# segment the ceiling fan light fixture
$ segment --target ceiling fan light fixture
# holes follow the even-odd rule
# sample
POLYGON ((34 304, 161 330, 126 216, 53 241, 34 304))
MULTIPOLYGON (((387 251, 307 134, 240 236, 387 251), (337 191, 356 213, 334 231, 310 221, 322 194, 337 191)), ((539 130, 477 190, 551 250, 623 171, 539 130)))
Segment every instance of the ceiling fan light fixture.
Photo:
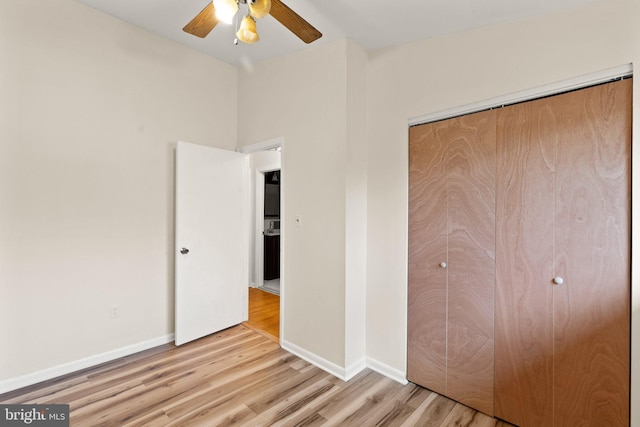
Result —
POLYGON ((216 18, 220 21, 229 24, 231 24, 235 15, 238 11, 238 4, 237 0, 213 0, 213 4, 215 12, 216 18))
POLYGON ((247 0, 249 11, 252 17, 256 19, 260 19, 268 15, 270 11, 271 7, 271 0, 247 0))
POLYGON ((241 41, 248 44, 253 44, 259 40, 259 36, 256 29, 256 23, 254 19, 250 15, 246 15, 243 19, 241 23, 240 29, 236 33, 237 38, 241 41))

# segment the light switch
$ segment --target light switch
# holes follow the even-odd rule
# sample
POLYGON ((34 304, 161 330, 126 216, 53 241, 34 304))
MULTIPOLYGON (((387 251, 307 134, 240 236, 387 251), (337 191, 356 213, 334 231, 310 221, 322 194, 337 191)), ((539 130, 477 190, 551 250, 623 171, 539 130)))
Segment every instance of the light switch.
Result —
POLYGON ((301 217, 300 215, 296 215, 295 219, 295 223, 296 227, 300 228, 302 224, 301 217))

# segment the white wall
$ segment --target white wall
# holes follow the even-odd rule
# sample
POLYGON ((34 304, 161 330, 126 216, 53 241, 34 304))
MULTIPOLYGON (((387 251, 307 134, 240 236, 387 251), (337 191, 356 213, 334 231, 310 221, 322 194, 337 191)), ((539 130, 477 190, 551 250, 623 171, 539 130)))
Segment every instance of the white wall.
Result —
MULTIPOLYGON (((370 53, 365 71, 363 50, 346 40, 254 65, 253 71, 236 73, 236 69, 68 0, 3 0, 0 4, 0 244, 0 341, 12 349, 0 351, 0 381, 173 333, 173 150, 176 139, 231 149, 242 146, 281 136, 287 140, 283 163, 287 169, 286 280, 284 339, 343 369, 359 362, 363 356, 362 283, 366 280, 366 353, 370 361, 401 374, 406 371, 407 121, 411 118, 629 63, 640 64, 640 1, 610 0, 566 12, 471 31, 370 53), (367 104, 366 139, 359 132, 363 102, 367 104), (121 305, 121 318, 109 320, 110 305, 121 305), (295 229, 294 216, 301 215, 303 226, 295 229), (242 126, 236 131, 238 113, 243 115, 242 126), (248 121, 244 111, 255 112, 248 121)), ((633 253, 633 406, 640 407, 640 257, 633 253)), ((640 85, 634 84, 634 135, 640 123, 640 85)), ((633 156, 634 206, 638 198, 640 159, 633 156)), ((633 209, 633 241, 639 238, 638 209, 633 209)), ((640 414, 634 413, 634 425, 640 425, 640 414)))
POLYGON ((239 131, 240 147, 280 136, 286 141, 283 178, 286 182, 285 220, 280 227, 286 228, 285 257, 282 340, 284 346, 311 358, 340 376, 349 377, 365 367, 366 239, 366 78, 367 56, 365 51, 355 43, 344 41, 332 45, 309 50, 255 65, 251 71, 240 72, 239 111, 256 111, 255 116, 243 121, 239 131), (302 228, 295 228, 295 215, 302 215, 302 228))
MULTIPOLYGON (((368 73, 368 140, 369 144, 368 179, 368 237, 367 356, 399 372, 406 372, 407 240, 408 119, 564 80, 629 63, 640 64, 640 3, 636 0, 610 0, 565 12, 471 31, 370 53, 368 73)), ((640 257, 635 250, 632 258, 633 326, 633 407, 640 408, 640 257)), ((636 205, 640 199, 640 157, 634 150, 633 167, 633 241, 639 241, 640 215, 636 205)), ((634 135, 640 135, 640 85, 634 84, 634 135)), ((640 425, 640 413, 635 411, 632 425, 640 425)))
POLYGON ((282 161, 286 176, 286 199, 284 205, 285 223, 280 223, 285 232, 284 293, 283 344, 300 351, 329 367, 344 373, 345 364, 346 220, 346 186, 348 133, 347 126, 347 69, 349 60, 357 61, 355 52, 349 53, 349 42, 343 41, 313 48, 277 59, 256 64, 251 71, 242 71, 239 75, 239 111, 252 111, 255 115, 249 120, 244 120, 239 130, 239 145, 243 146, 281 136, 286 142, 282 161), (297 229, 294 221, 299 214, 303 225, 297 229))
POLYGON ((231 149, 236 145, 237 69, 69 0, 1 0, 0 5, 0 338, 0 382, 149 340, 173 334, 173 194, 175 141, 179 140, 231 149), (110 305, 120 304, 121 317, 110 321, 110 305))
POLYGON ((345 239, 346 252, 345 311, 345 366, 348 378, 364 368, 366 364, 366 316, 367 208, 367 142, 366 138, 367 78, 367 55, 365 50, 353 42, 347 42, 347 139, 345 189, 346 194, 345 239))

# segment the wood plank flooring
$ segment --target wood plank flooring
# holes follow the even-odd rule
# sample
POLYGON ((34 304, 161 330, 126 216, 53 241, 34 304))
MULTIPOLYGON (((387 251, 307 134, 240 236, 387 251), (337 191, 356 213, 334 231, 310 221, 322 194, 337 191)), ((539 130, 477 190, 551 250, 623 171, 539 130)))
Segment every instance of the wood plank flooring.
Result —
POLYGON ((197 426, 411 426, 505 427, 509 424, 496 420, 411 383, 404 386, 368 369, 346 383, 283 350, 275 343, 242 324, 179 347, 169 344, 24 389, 0 395, 0 403, 65 403, 70 405, 71 425, 75 427, 118 426, 180 427, 197 426))
POLYGON ((275 342, 279 344, 280 316, 280 296, 255 288, 249 287, 249 318, 245 325, 275 342))

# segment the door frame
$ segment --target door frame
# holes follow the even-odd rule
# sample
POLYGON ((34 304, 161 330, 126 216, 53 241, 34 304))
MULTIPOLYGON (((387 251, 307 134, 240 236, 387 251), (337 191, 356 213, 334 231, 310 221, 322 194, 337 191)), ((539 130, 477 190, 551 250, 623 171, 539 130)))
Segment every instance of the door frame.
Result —
MULTIPOLYGON (((255 186, 255 237, 254 266, 254 276, 255 282, 254 284, 256 288, 262 288, 264 283, 264 241, 263 237, 264 221, 264 193, 265 173, 282 169, 280 165, 268 165, 256 169, 255 186)), ((280 219, 282 225, 282 199, 280 205, 281 210, 280 219)), ((282 192, 282 183, 281 185, 281 190, 282 192)), ((282 236, 282 227, 281 234, 282 236)))
MULTIPOLYGON (((242 147, 240 147, 235 151, 248 155, 258 152, 273 149, 280 148, 280 168, 281 172, 280 203, 280 220, 281 224, 280 241, 280 305, 279 309, 280 313, 279 326, 280 324, 279 344, 281 345, 284 340, 285 332, 284 320, 285 310, 284 312, 286 293, 286 271, 285 267, 286 261, 286 247, 285 243, 286 229, 286 190, 287 186, 285 177, 286 173, 285 160, 285 137, 278 137, 242 147)), ((250 277, 247 277, 247 287, 250 282, 250 277)), ((252 197, 249 193, 248 198, 252 197)))

